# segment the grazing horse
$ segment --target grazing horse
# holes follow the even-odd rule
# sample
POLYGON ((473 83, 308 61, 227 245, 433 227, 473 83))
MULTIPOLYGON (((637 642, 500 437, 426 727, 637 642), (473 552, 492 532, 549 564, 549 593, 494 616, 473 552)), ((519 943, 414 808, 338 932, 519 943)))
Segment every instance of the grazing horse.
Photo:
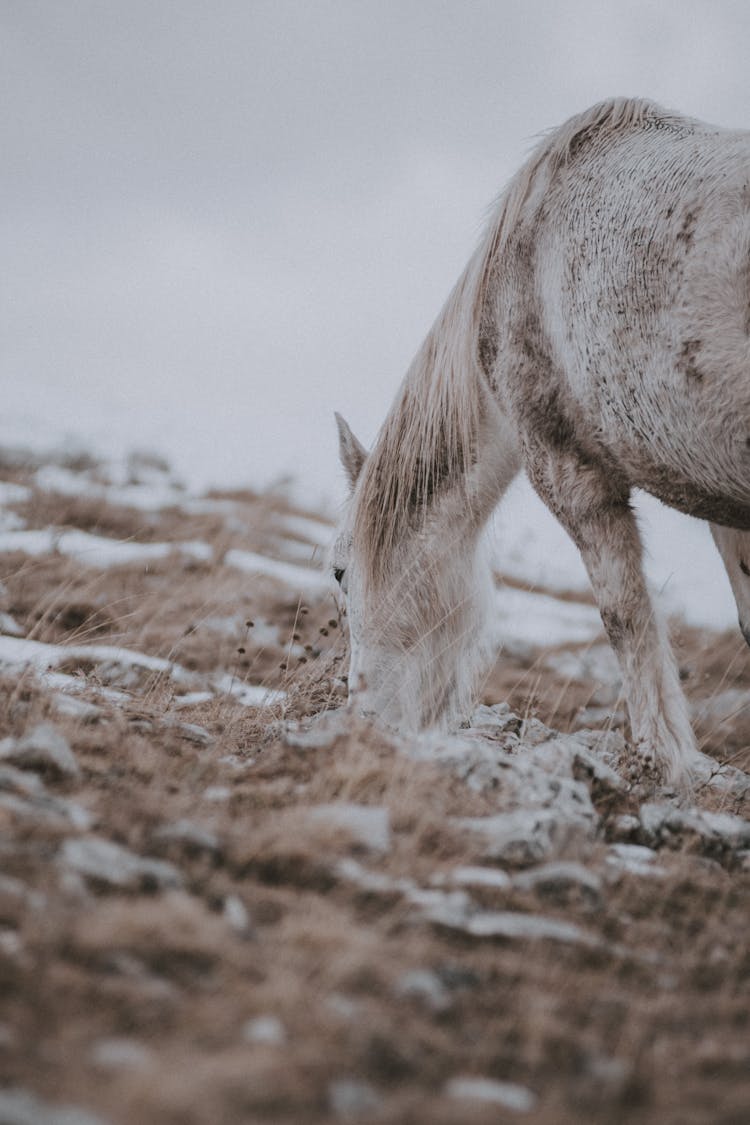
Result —
POLYGON ((340 454, 352 489, 330 560, 347 602, 351 647, 349 694, 389 723, 413 729, 464 717, 489 648, 483 642, 492 586, 479 534, 503 493, 521 468, 576 543, 585 563, 606 632, 621 666, 634 742, 672 784, 686 783, 698 755, 675 662, 643 577, 641 543, 629 496, 636 486, 683 512, 708 520, 728 572, 745 638, 750 634, 750 132, 726 130, 669 112, 648 101, 622 98, 600 103, 547 135, 504 191, 477 248, 407 373, 369 455, 338 416, 340 454))

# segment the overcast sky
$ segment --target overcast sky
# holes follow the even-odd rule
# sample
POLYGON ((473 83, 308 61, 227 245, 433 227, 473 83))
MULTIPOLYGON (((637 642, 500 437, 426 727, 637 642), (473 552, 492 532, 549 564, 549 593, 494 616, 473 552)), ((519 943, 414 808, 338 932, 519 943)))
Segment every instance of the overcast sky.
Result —
POLYGON ((524 157, 538 132, 610 94, 642 94, 724 125, 750 125, 750 5, 743 0, 551 0, 271 1, 0 0, 0 139, 3 169, 1 338, 2 440, 50 440, 73 434, 85 443, 162 447, 191 481, 260 484, 292 471, 308 496, 336 493, 339 483, 331 411, 340 409, 369 443, 412 355, 472 249, 487 207, 524 157))

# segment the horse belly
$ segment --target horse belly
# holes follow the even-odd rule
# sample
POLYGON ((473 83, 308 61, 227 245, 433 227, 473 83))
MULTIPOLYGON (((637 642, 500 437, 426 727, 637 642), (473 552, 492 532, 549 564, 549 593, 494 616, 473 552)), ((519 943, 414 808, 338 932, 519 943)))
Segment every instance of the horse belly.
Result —
POLYGON ((750 531, 750 417, 742 407, 743 394, 729 395, 726 375, 717 378, 725 385, 712 396, 708 387, 681 386, 686 377, 663 364, 644 381, 627 373, 615 389, 610 381, 605 395, 596 395, 596 424, 601 440, 633 486, 641 488, 667 504, 691 516, 750 531), (727 403, 737 404, 726 410, 727 403))

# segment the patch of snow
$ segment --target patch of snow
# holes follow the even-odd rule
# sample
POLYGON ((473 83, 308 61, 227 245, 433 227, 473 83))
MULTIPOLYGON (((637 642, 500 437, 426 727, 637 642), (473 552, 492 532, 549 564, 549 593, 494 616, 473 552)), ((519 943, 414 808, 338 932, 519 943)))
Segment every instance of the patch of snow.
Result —
POLYGON ((58 862, 64 867, 92 880, 119 887, 137 889, 144 884, 153 884, 161 888, 176 888, 182 885, 182 877, 179 871, 170 863, 138 855, 119 845, 102 837, 91 837, 65 840, 58 856, 58 862))
POLYGON ((281 1046, 285 1043, 287 1038, 286 1031, 283 1024, 279 1018, 273 1015, 264 1015, 249 1020, 243 1025, 242 1036, 245 1041, 268 1046, 281 1046))
POLYGON ((0 612, 0 633, 11 636, 17 637, 21 637, 25 634, 21 627, 9 613, 4 612, 0 612))
POLYGON ((212 701, 215 697, 214 693, 210 691, 196 691, 183 694, 175 697, 172 704, 177 709, 184 708, 212 701))
POLYGON ((292 588, 296 591, 315 592, 332 589, 330 579, 319 570, 273 559, 255 552, 235 548, 228 551, 223 560, 226 565, 247 573, 251 573, 273 578, 292 588))
POLYGON ((528 1088, 514 1083, 502 1082, 493 1079, 473 1076, 459 1076, 450 1080, 445 1087, 445 1092, 448 1097, 458 1100, 469 1100, 489 1104, 495 1104, 520 1113, 530 1112, 537 1105, 537 1098, 528 1088))
POLYGON ((80 776, 80 768, 67 739, 52 723, 43 722, 38 724, 20 739, 5 739, 0 745, 0 755, 23 768, 40 769, 48 769, 63 777, 74 778, 80 776))
POLYGON ((599 611, 591 605, 575 602, 563 601, 549 595, 526 591, 502 585, 496 592, 497 617, 492 623, 493 635, 500 648, 505 643, 525 643, 548 646, 570 643, 584 643, 600 636, 603 630, 599 611))
MULTIPOLYGON (((59 465, 48 464, 41 467, 35 475, 35 483, 41 490, 71 497, 80 497, 103 500, 114 505, 130 507, 145 512, 155 512, 171 507, 179 507, 185 498, 184 492, 167 481, 163 474, 158 474, 151 482, 139 484, 112 484, 93 479, 89 475, 71 470, 59 465)), ((111 472, 116 467, 114 463, 108 467, 111 472)))
POLYGON ((0 1091, 0 1121, 5 1125, 107 1125, 106 1119, 75 1106, 52 1105, 42 1101, 34 1094, 21 1089, 7 1088, 0 1091))
POLYGON ((221 803, 230 799, 232 792, 231 788, 227 786, 217 785, 206 787, 203 794, 204 799, 211 802, 221 803))
MULTIPOLYGON (((468 865, 454 868, 447 876, 448 881, 463 886, 474 886, 502 890, 509 890, 512 885, 511 877, 501 869, 468 865)), ((443 881, 445 877, 441 875, 439 882, 443 881)))
POLYGON ((448 992, 437 974, 430 970, 420 969, 415 969, 406 972, 399 977, 395 985, 395 992, 398 997, 407 998, 415 998, 425 1003, 433 1012, 445 1012, 451 1005, 451 1000, 448 992))
POLYGON ((0 508, 0 533, 7 532, 17 531, 26 527, 26 521, 14 512, 0 508))
POLYGON ((31 489, 17 483, 4 480, 0 480, 0 505, 20 503, 28 501, 32 495, 31 489))
POLYGON ((217 692, 232 695, 241 704, 248 707, 259 707, 270 706, 282 701, 286 698, 286 692, 278 689, 272 689, 259 685, 246 684, 228 673, 217 678, 214 682, 214 686, 217 692))
POLYGON ((331 1110, 338 1117, 349 1119, 371 1114, 377 1111, 381 1105, 381 1099, 373 1087, 364 1081, 346 1078, 331 1082, 328 1088, 328 1098, 331 1110))
POLYGON ((231 928, 239 933, 246 933, 250 930, 251 921, 249 913, 243 901, 238 895, 230 894, 225 898, 223 908, 223 916, 231 928))
POLYGON ((593 948, 600 946, 600 939, 576 924, 545 916, 508 911, 478 912, 470 915, 457 924, 453 919, 441 915, 440 911, 433 911, 428 914, 431 920, 466 933, 476 938, 504 938, 510 940, 551 940, 566 944, 578 944, 593 948))
POLYGON ((384 807, 375 807, 349 803, 334 803, 317 806, 308 810, 308 815, 311 819, 324 822, 327 826, 346 831, 359 844, 374 851, 385 852, 390 848, 390 829, 389 810, 384 807))
POLYGON ((528 865, 552 858, 573 841, 579 843, 594 836, 597 820, 596 815, 582 815, 579 810, 554 808, 521 809, 484 817, 458 818, 452 822, 484 837, 482 851, 484 858, 515 865, 528 865))
POLYGON ((619 843, 610 846, 605 860, 609 867, 642 877, 653 877, 660 878, 666 876, 667 872, 664 867, 656 863, 657 853, 652 849, 642 845, 619 843))
MULTIPOLYGON (((116 646, 98 645, 57 645, 0 635, 0 665, 16 669, 31 667, 42 674, 62 663, 73 660, 90 661, 94 663, 110 662, 125 668, 130 667, 169 674, 175 681, 180 682, 190 679, 189 673, 178 665, 163 658, 155 657, 116 646)), ((77 684, 76 678, 65 676, 63 680, 50 678, 49 682, 55 686, 71 686, 77 684)), ((117 698, 123 698, 120 692, 117 698)))
POLYGON ((174 553, 199 562, 209 562, 213 557, 213 550, 209 545, 200 541, 145 543, 107 538, 76 529, 60 531, 52 528, 0 533, 0 552, 10 553, 16 551, 35 557, 47 554, 61 554, 87 565, 102 569, 139 563, 147 563, 167 558, 174 553))
POLYGON ((609 644, 595 644, 585 649, 576 651, 566 651, 550 654, 544 660, 545 666, 563 678, 583 682, 592 681, 620 686, 621 682, 621 674, 616 656, 609 644))
POLYGON ((153 1054, 146 1046, 135 1040, 123 1038, 109 1038, 96 1041, 92 1046, 89 1057, 93 1065, 101 1069, 112 1070, 140 1070, 147 1069, 153 1062, 153 1054))
POLYGON ((326 548, 330 545, 335 530, 332 525, 317 519, 306 516, 296 515, 286 515, 280 521, 284 530, 303 539, 320 548, 326 548))

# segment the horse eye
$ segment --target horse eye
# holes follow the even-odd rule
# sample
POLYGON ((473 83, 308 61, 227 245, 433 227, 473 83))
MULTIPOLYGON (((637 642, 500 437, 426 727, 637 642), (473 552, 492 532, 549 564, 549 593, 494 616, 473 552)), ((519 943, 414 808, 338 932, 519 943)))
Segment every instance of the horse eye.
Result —
POLYGON ((334 571, 334 575, 336 582, 340 585, 342 581, 344 573, 344 569, 336 568, 334 571))

